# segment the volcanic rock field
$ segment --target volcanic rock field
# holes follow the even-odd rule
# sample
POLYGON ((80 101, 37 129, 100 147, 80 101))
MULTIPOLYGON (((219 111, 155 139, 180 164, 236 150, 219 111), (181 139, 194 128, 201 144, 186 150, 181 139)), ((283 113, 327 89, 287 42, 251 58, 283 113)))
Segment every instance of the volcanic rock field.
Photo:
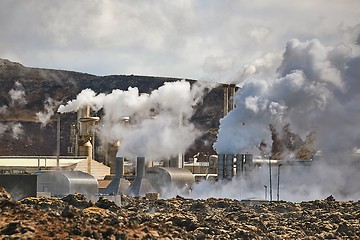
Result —
POLYGON ((360 201, 338 202, 331 196, 325 199, 299 203, 283 202, 272 202, 251 206, 237 200, 211 198, 204 200, 187 199, 180 196, 169 199, 150 200, 142 197, 134 197, 122 196, 121 207, 102 197, 96 202, 92 202, 86 199, 83 195, 75 194, 68 195, 62 198, 27 198, 20 201, 14 201, 4 189, 0 188, 0 233, 1 239, 360 239, 360 201))

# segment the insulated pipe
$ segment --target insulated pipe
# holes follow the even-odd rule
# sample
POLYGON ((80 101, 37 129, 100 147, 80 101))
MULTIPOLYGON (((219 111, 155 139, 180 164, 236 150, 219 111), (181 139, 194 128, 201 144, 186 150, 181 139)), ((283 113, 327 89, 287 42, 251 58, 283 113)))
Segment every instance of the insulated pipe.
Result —
MULTIPOLYGON (((78 120, 82 118, 86 118, 90 116, 90 108, 89 106, 85 106, 85 107, 79 109, 78 112, 78 120)), ((87 124, 79 121, 79 135, 81 136, 85 136, 89 133, 88 132, 87 124)))
POLYGON ((92 145, 90 141, 87 141, 84 145, 84 147, 87 147, 87 171, 90 175, 91 173, 91 169, 92 153, 92 145))
POLYGON ((235 93, 236 89, 234 88, 236 87, 235 84, 230 84, 229 86, 230 90, 229 103, 229 109, 230 111, 234 109, 235 107, 235 100, 234 102, 235 93))
POLYGON ((115 160, 115 178, 122 178, 124 174, 124 157, 116 157, 115 160))
POLYGON ((253 155, 251 154, 245 154, 244 169, 245 172, 251 170, 253 167, 253 155))
POLYGON ((226 155, 226 179, 228 180, 232 180, 233 176, 233 172, 234 168, 233 170, 234 162, 234 156, 233 154, 230 154, 226 155))
POLYGON ((137 157, 137 167, 136 171, 137 173, 136 178, 140 178, 140 179, 145 177, 145 157, 137 157))
POLYGON ((237 154, 236 157, 236 176, 239 178, 243 173, 243 168, 244 158, 244 154, 237 154))
POLYGON ((223 180, 224 178, 224 165, 225 155, 223 154, 219 154, 218 157, 218 165, 217 170, 218 180, 223 180))
POLYGON ((228 85, 224 84, 223 83, 224 95, 224 114, 222 115, 226 116, 228 112, 228 103, 229 105, 228 98, 228 85))

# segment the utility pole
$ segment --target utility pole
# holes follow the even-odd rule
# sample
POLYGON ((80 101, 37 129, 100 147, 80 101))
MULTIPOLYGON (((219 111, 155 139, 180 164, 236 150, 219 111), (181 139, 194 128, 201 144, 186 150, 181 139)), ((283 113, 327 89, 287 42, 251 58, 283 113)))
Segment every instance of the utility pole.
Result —
POLYGON ((268 186, 264 185, 265 193, 265 200, 267 200, 267 187, 268 186))
POLYGON ((277 201, 281 200, 280 199, 280 192, 279 194, 280 190, 280 168, 282 165, 283 164, 279 164, 278 167, 278 172, 277 177, 278 175, 277 184, 277 201))
POLYGON ((57 160, 56 162, 57 170, 60 170, 60 159, 59 161, 60 157, 60 114, 58 114, 57 119, 57 160))
POLYGON ((269 158, 269 186, 270 188, 269 193, 270 197, 270 201, 272 201, 272 178, 271 165, 270 156, 269 158))

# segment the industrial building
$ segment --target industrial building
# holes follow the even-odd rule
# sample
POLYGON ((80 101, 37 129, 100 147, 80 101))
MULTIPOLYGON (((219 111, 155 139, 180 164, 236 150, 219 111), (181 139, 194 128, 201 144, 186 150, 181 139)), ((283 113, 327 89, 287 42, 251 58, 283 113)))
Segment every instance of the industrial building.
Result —
MULTIPOLYGON (((60 196, 77 192, 88 195, 115 195, 126 194, 136 196, 144 196, 148 193, 158 193, 162 195, 167 188, 175 187, 184 191, 184 195, 192 186, 198 180, 229 181, 245 177, 254 168, 265 164, 270 166, 291 165, 305 165, 310 164, 312 160, 297 160, 289 161, 254 158, 252 154, 231 153, 208 156, 207 161, 197 161, 196 157, 189 159, 191 161, 185 161, 182 152, 177 157, 156 163, 142 156, 137 157, 136 162, 128 162, 125 157, 116 157, 119 147, 119 142, 107 143, 103 150, 104 158, 103 162, 96 161, 94 151, 96 137, 94 129, 100 118, 96 116, 91 116, 90 107, 86 106, 77 111, 77 123, 71 126, 71 145, 69 152, 74 156, 60 156, 58 147, 57 156, 6 156, 0 157, 0 172, 2 177, 0 184, 11 190, 20 187, 16 185, 6 185, 10 178, 21 175, 24 179, 31 175, 31 181, 24 182, 20 188, 32 190, 20 197, 37 195, 60 196)), ((223 85, 224 93, 224 116, 235 107, 234 99, 236 86, 232 85, 223 85)), ((123 124, 129 124, 129 117, 122 118, 123 124)), ((60 134, 59 123, 58 125, 58 140, 60 134)))

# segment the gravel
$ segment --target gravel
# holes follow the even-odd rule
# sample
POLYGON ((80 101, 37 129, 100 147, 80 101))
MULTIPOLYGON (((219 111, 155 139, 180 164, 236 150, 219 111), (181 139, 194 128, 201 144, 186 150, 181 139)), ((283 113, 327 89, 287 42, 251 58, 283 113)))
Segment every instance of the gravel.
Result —
POLYGON ((0 187, 0 231, 1 239, 360 239, 360 201, 341 202, 337 201, 331 196, 326 199, 299 203, 283 202, 271 202, 253 206, 247 205, 241 201, 230 199, 189 199, 178 196, 170 199, 149 200, 145 198, 122 196, 122 203, 121 207, 104 198, 100 198, 97 202, 93 203, 80 194, 72 194, 62 198, 27 198, 20 201, 13 201, 8 193, 0 187))

